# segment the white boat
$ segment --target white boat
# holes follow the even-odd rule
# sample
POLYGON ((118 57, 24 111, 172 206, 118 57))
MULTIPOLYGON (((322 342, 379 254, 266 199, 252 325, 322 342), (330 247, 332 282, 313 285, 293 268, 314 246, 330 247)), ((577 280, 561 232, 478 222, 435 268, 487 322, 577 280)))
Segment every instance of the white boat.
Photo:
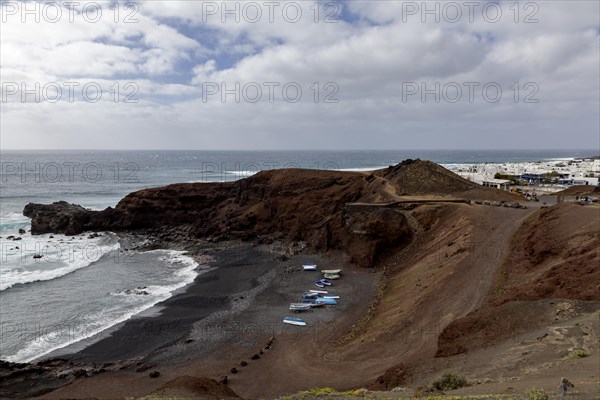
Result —
POLYGON ((314 300, 303 300, 303 304, 307 304, 311 306, 311 308, 315 307, 319 307, 325 305, 324 303, 320 303, 314 300))
POLYGON ((340 269, 333 269, 331 270, 322 270, 320 271, 324 274, 328 274, 337 275, 341 274, 342 270, 340 269))
POLYGON ((303 270, 306 271, 315 271, 317 270, 317 266, 314 264, 304 264, 303 266, 303 270))
POLYGON ((331 280, 335 280, 340 278, 340 275, 336 274, 331 274, 328 273, 324 274, 324 276, 325 278, 331 280))
POLYGON ((311 308, 311 304, 299 303, 291 303, 289 307, 289 309, 296 312, 310 310, 311 308))
POLYGON ((289 317, 285 317, 283 320, 283 323, 300 326, 305 326, 306 324, 307 323, 303 320, 298 318, 289 317))
POLYGON ((320 295, 319 293, 315 293, 311 291, 303 293, 303 299, 313 299, 319 297, 320 295))
POLYGON ((327 299, 339 299, 340 297, 339 295, 331 294, 325 294, 321 296, 322 298, 327 299))
POLYGON ((327 294, 328 292, 329 291, 321 290, 311 290, 313 289, 309 290, 310 293, 321 294, 327 294))

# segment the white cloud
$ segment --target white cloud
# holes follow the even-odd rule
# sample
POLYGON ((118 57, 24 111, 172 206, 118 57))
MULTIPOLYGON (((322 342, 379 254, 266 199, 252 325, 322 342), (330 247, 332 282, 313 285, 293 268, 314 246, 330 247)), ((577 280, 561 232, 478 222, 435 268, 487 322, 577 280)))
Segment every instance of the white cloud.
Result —
POLYGON ((537 146, 543 136, 546 147, 563 147, 566 132, 582 146, 597 146, 600 81, 599 73, 599 2, 519 2, 518 22, 510 3, 502 3, 503 17, 493 24, 477 10, 471 23, 466 14, 456 23, 436 23, 430 15, 424 24, 420 15, 406 15, 407 8, 423 2, 377 1, 344 2, 340 9, 353 19, 334 23, 314 22, 313 2, 301 2, 304 17, 294 24, 285 20, 279 10, 273 23, 265 16, 257 23, 223 23, 220 15, 206 15, 205 10, 222 2, 156 1, 143 3, 133 24, 114 23, 109 17, 91 25, 80 18, 55 24, 10 22, 2 25, 2 82, 95 81, 107 92, 117 81, 121 86, 132 80, 138 85, 139 104, 112 102, 110 95, 97 103, 20 104, 18 93, 2 109, 2 147, 207 148, 356 147, 450 147, 537 146), (274 103, 265 94, 256 104, 229 95, 224 103, 218 93, 205 102, 201 92, 203 82, 227 83, 228 88, 249 83, 279 82, 274 103), (410 81, 430 88, 455 82, 465 90, 460 102, 434 102, 432 94, 422 103, 420 92, 406 99, 402 91, 410 81), (295 81, 303 89, 301 101, 294 103, 283 100, 280 86, 295 81), (481 85, 496 83, 503 89, 501 102, 491 103, 482 98, 481 85), (337 103, 323 103, 328 81, 338 85, 337 103), (537 84, 536 103, 523 103, 527 83, 537 84), (463 82, 478 82, 475 101, 469 103, 463 82), (526 24, 523 19, 534 11, 539 22, 526 24), (518 82, 520 100, 515 103, 512 85, 518 82), (319 85, 319 102, 314 102, 314 82, 319 85), (538 5, 539 9, 526 8, 528 3, 538 5))
MULTIPOLYGON (((107 4, 104 4, 102 18, 93 23, 89 22, 90 16, 80 10, 89 3, 85 3, 69 18, 69 8, 62 7, 62 17, 54 23, 48 21, 40 10, 40 21, 36 22, 33 16, 13 15, 5 15, 6 22, 2 24, 2 68, 17 68, 23 70, 35 69, 42 70, 49 74, 64 77, 94 77, 103 78, 125 74, 161 74, 171 72, 178 61, 188 59, 187 52, 203 50, 196 41, 181 34, 175 29, 141 14, 134 16, 137 22, 131 23, 122 22, 126 15, 123 10, 117 23, 107 4)), ((2 6, 4 14, 9 5, 5 2, 2 6)))

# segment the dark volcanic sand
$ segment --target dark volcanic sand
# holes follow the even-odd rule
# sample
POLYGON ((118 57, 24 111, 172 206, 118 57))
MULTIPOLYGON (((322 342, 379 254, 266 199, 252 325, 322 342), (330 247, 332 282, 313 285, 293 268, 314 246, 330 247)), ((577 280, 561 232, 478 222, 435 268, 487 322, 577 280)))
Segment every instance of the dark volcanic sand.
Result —
POLYGON ((182 292, 156 305, 161 310, 148 317, 134 317, 112 330, 110 335, 73 354, 64 357, 72 360, 99 363, 112 362, 120 360, 143 357, 157 350, 174 343, 187 336, 195 322, 204 318, 219 310, 224 310, 229 307, 230 297, 240 292, 248 291, 258 285, 258 278, 276 267, 275 261, 261 250, 248 244, 240 247, 219 252, 216 261, 210 264, 211 270, 200 275, 182 292))
POLYGON ((197 277, 195 281, 182 292, 159 304, 161 310, 150 316, 133 318, 122 325, 110 335, 67 357, 72 360, 100 363, 128 359, 138 359, 138 364, 120 371, 113 371, 81 379, 42 397, 47 399, 62 398, 114 398, 146 395, 174 377, 185 375, 216 378, 228 375, 235 391, 249 378, 252 365, 276 365, 276 354, 264 349, 270 337, 275 337, 274 349, 279 347, 278 352, 290 346, 297 349, 306 345, 311 347, 332 344, 365 314, 375 291, 379 275, 360 268, 352 268, 333 258, 322 258, 316 255, 298 254, 285 261, 279 261, 267 246, 256 246, 243 244, 215 253, 216 260, 210 264, 213 269, 197 277), (322 276, 319 272, 303 272, 301 264, 314 261, 323 269, 343 268, 343 276, 328 290, 341 296, 337 306, 326 306, 298 315, 288 310, 290 302, 300 301, 303 291, 315 288, 314 280, 322 276), (301 317, 307 321, 307 327, 294 327, 281 323, 285 316, 301 317), (156 379, 149 378, 148 373, 156 369, 161 375, 156 379), (260 359, 252 361, 250 357, 262 351, 260 359), (234 365, 241 371, 234 375, 229 371, 234 365), (249 362, 249 367, 239 367, 242 360, 249 362))

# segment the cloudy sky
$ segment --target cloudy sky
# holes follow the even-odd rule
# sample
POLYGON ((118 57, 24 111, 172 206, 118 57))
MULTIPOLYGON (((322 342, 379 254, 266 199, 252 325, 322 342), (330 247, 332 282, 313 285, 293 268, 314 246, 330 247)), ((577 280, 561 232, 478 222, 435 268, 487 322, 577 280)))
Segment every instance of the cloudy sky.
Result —
POLYGON ((508 1, 504 2, 400 1, 171 1, 121 2, 2 2, 1 47, 1 149, 369 149, 596 148, 600 147, 600 10, 598 1, 508 1))

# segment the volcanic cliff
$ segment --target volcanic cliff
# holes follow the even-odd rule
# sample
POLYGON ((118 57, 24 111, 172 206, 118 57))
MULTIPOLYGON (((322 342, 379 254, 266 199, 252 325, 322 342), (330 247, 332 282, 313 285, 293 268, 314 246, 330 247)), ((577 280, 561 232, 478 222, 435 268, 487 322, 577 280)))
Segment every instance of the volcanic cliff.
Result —
MULTIPOLYGON (((434 195, 472 198, 475 193, 497 194, 491 190, 487 191, 431 162, 418 160, 406 160, 398 165, 369 173, 291 169, 263 171, 251 177, 234 182, 177 184, 134 192, 122 199, 115 208, 108 208, 102 211, 91 211, 77 205, 59 202, 48 205, 28 204, 24 210, 24 215, 32 218, 32 234, 57 233, 72 235, 87 231, 126 231, 187 226, 186 232, 197 238, 210 238, 214 240, 255 238, 266 235, 306 242, 312 250, 344 250, 351 261, 363 266, 372 266, 378 253, 410 240, 412 233, 404 214, 394 209, 395 202, 402 201, 404 196, 434 195)), ((511 194, 503 193, 504 198, 514 200, 511 194)))

